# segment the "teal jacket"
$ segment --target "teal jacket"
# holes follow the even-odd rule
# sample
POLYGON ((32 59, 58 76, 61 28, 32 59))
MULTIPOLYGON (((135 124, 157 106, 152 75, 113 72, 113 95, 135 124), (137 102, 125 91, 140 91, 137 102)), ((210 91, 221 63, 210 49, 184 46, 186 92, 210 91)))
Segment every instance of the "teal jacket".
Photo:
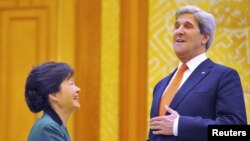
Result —
POLYGON ((33 126, 31 130, 27 141, 70 141, 70 138, 67 129, 63 124, 60 118, 56 113, 55 111, 50 108, 47 108, 44 112, 43 116, 39 119, 36 122, 33 126))

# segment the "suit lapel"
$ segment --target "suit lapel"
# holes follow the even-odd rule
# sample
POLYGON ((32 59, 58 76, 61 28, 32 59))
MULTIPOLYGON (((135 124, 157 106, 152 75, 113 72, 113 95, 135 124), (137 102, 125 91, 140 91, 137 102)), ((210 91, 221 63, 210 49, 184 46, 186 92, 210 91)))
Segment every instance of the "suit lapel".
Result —
POLYGON ((198 66, 185 82, 181 87, 178 92, 177 92, 170 105, 170 107, 174 108, 175 109, 178 105, 184 98, 184 97, 188 96, 188 93, 204 78, 205 78, 210 71, 210 70, 214 64, 210 59, 207 59, 198 66))

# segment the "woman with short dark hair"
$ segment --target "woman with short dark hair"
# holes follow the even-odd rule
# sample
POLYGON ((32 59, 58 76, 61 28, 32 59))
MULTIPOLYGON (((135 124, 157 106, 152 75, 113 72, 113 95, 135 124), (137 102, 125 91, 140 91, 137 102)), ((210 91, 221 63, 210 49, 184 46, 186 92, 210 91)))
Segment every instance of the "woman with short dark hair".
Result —
POLYGON ((66 125, 70 115, 76 109, 80 107, 79 96, 80 89, 75 85, 73 77, 74 72, 72 68, 68 64, 59 62, 46 62, 33 68, 29 74, 26 81, 25 90, 25 100, 31 112, 36 113, 43 111, 43 116, 36 121, 31 130, 27 141, 70 141, 70 137, 67 130, 66 125))

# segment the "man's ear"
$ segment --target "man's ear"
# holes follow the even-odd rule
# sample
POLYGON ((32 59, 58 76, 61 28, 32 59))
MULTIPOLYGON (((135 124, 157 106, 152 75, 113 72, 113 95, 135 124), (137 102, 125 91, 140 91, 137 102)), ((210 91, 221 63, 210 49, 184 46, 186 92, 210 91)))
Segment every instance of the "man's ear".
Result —
POLYGON ((202 44, 206 44, 208 41, 210 37, 209 34, 204 34, 203 38, 201 42, 202 44))

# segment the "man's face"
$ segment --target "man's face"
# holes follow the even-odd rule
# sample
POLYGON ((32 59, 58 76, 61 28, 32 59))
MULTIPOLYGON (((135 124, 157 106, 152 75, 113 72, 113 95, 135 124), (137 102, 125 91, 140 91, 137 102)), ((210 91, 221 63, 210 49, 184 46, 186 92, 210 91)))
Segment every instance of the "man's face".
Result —
POLYGON ((174 50, 177 56, 182 62, 186 62, 198 55, 206 51, 205 44, 208 39, 208 35, 202 35, 200 32, 200 30, 193 14, 191 14, 187 13, 187 14, 180 15, 176 21, 174 29, 173 38, 174 50))

